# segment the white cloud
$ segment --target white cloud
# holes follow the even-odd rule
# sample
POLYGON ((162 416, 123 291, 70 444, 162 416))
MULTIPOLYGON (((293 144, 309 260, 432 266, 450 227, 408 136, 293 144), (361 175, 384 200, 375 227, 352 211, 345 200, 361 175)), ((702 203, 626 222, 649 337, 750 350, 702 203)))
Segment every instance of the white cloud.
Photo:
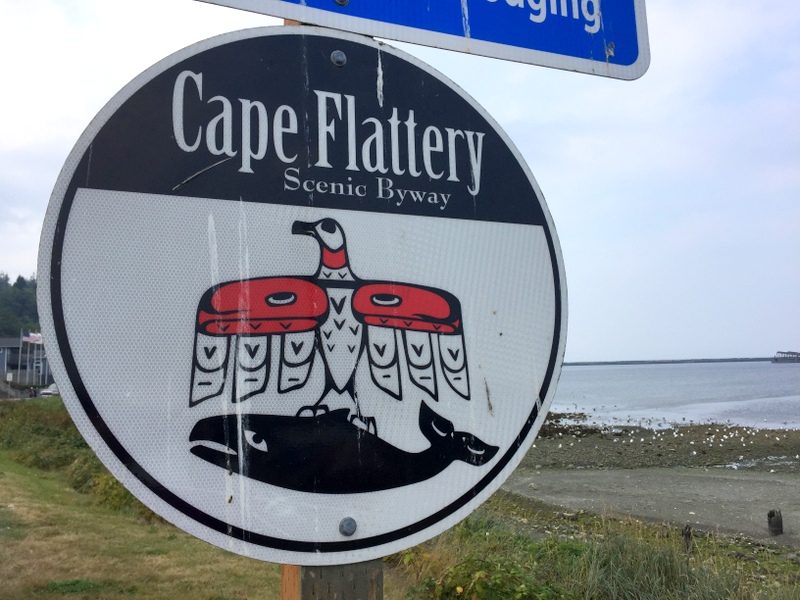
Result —
POLYGON ((0 138, 0 238, 5 243, 0 258, 0 272, 28 275, 36 270, 39 232, 50 193, 63 163, 72 147, 94 116, 113 95, 138 74, 165 56, 201 39, 231 30, 280 23, 271 18, 190 0, 139 0, 125 3, 100 0, 83 0, 79 3, 60 0, 0 0, 0 13, 3 17, 0 27, 0 54, 4 57, 3 74, 6 84, 0 98, 3 134, 0 138))

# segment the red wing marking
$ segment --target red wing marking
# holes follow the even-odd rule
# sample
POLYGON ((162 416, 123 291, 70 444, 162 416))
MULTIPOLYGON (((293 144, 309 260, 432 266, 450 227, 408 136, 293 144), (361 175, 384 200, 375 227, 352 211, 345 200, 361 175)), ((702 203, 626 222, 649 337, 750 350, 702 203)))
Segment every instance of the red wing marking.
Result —
POLYGON ((353 309, 358 318, 369 325, 389 327, 412 330, 442 333, 460 333, 460 304, 456 297, 449 293, 438 289, 406 284, 382 283, 364 283, 353 295, 353 309))
POLYGON ((327 313, 328 305, 326 293, 321 287, 305 279, 288 277, 268 277, 226 283, 208 290, 201 300, 197 316, 197 331, 211 335, 251 334, 257 332, 262 335, 273 333, 300 332, 316 328, 327 313))
POLYGON ((453 326, 447 325, 440 325, 433 323, 422 321, 411 321, 404 319, 397 319, 363 316, 362 318, 366 324, 393 328, 432 332, 442 334, 455 333, 457 329, 453 326))
MULTIPOLYGON (((253 334, 254 330, 251 326, 254 322, 251 320, 233 321, 225 321, 221 320, 209 321, 198 324, 198 331, 211 335, 253 334)), ((263 335, 289 332, 296 333, 312 330, 318 326, 319 322, 311 319, 297 319, 290 321, 264 321, 259 324, 258 333, 263 335)))

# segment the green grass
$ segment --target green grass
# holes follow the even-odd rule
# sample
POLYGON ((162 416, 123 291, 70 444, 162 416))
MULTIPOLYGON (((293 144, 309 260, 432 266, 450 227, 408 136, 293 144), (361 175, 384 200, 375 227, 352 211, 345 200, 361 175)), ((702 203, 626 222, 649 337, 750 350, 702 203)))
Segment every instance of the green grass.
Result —
MULTIPOLYGON (((11 509, 6 506, 0 506, 0 544, 6 541, 23 539, 26 534, 24 526, 14 515, 11 509)), ((0 474, 0 478, 4 475, 0 474)))
POLYGON ((82 494, 70 488, 62 473, 43 471, 21 465, 13 460, 11 451, 0 451, 0 521, 13 535, 0 534, 0 600, 30 600, 132 598, 139 600, 209 600, 223 598, 242 600, 280 598, 279 567, 232 554, 202 541, 162 521, 147 521, 129 511, 120 511, 94 502, 91 495, 82 494))
POLYGON ((463 522, 434 540, 391 557, 392 564, 406 575, 409 587, 406 598, 410 600, 448 599, 489 600, 526 599, 547 600, 556 598, 604 600, 608 599, 665 600, 693 598, 701 600, 800 599, 800 564, 795 553, 755 545, 744 540, 711 536, 696 537, 688 553, 679 532, 666 526, 649 525, 633 520, 615 520, 585 513, 564 515, 555 507, 500 492, 463 522), (742 561, 740 557, 754 554, 758 559, 742 561))
MULTIPOLYGON (((0 404, 0 600, 105 599, 238 600, 279 598, 279 567, 232 554, 201 541, 157 518, 112 478, 78 434, 58 397, 0 404)), ((668 526, 612 519, 586 513, 567 514, 555 507, 500 491, 464 521, 431 541, 387 558, 384 576, 386 600, 451 600, 651 599, 800 600, 800 560, 796 552, 766 547, 741 539, 703 535, 696 537, 688 553, 679 532, 668 526)))
POLYGON ((16 461, 24 465, 45 471, 63 473, 72 488, 78 491, 91 494, 94 502, 122 511, 127 511, 146 519, 157 519, 155 515, 144 506, 107 471, 75 427, 59 396, 15 402, 0 403, 0 449, 9 450, 16 461))
POLYGON ((59 397, 52 397, 19 402, 9 402, 0 404, 0 448, 11 450, 16 460, 22 464, 44 470, 56 470, 65 468, 81 454, 85 455, 89 450, 87 445, 74 426, 59 397))
POLYGON ((113 595, 131 595, 135 594, 136 588, 123 585, 119 582, 109 581, 96 581, 84 579, 76 579, 78 580, 55 581, 49 583, 45 586, 34 588, 34 593, 50 593, 66 595, 78 594, 85 595, 94 595, 99 598, 106 597, 113 595))

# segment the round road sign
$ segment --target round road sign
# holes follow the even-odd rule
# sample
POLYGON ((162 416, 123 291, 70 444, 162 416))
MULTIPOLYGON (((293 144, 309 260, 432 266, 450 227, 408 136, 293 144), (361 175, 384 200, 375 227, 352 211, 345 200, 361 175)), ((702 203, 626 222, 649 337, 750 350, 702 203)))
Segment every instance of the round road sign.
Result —
POLYGON ((561 255, 554 227, 536 182, 510 140, 489 115, 453 83, 412 57, 370 39, 305 27, 246 30, 206 40, 160 61, 121 90, 90 124, 69 157, 54 190, 46 217, 39 256, 39 308, 52 368, 71 415, 94 450, 117 478, 155 512, 196 536, 234 552, 274 562, 323 565, 363 561, 405 549, 445 530, 466 516, 502 484, 530 446, 550 404, 560 371, 566 332, 566 289, 561 255))

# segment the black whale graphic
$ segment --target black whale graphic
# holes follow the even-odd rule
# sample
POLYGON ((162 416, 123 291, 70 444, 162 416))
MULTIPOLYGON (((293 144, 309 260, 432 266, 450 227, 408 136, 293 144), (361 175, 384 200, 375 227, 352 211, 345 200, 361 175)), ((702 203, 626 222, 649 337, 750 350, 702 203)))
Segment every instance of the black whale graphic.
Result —
POLYGON ((420 430, 431 444, 427 450, 415 453, 402 450, 350 423, 347 408, 312 417, 296 417, 254 414, 241 416, 241 439, 237 415, 221 415, 200 420, 190 433, 191 452, 202 459, 241 475, 281 487, 304 492, 336 494, 358 493, 392 489, 426 480, 438 474, 456 460, 475 466, 486 464, 496 455, 498 447, 489 445, 467 432, 455 431, 453 424, 422 403, 419 415, 420 430))

